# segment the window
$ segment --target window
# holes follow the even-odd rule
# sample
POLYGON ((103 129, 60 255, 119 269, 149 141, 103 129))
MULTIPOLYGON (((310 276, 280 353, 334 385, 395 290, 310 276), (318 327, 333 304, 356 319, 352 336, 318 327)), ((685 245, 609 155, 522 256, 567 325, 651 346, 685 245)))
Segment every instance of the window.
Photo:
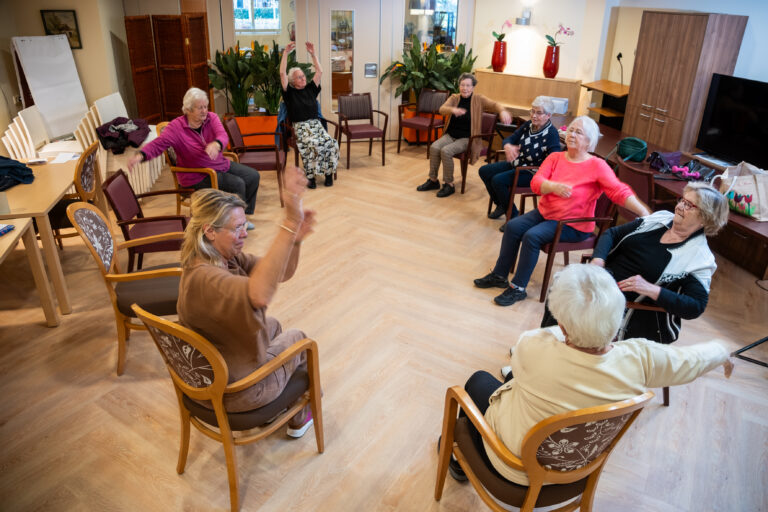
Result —
POLYGON ((404 45, 406 49, 411 47, 411 36, 416 35, 419 41, 428 45, 434 43, 442 45, 443 51, 451 51, 456 44, 456 19, 458 8, 458 0, 406 0, 406 5, 404 31, 404 45))
POLYGON ((233 0, 234 10, 235 32, 240 33, 268 32, 275 33, 280 32, 280 0, 233 0))

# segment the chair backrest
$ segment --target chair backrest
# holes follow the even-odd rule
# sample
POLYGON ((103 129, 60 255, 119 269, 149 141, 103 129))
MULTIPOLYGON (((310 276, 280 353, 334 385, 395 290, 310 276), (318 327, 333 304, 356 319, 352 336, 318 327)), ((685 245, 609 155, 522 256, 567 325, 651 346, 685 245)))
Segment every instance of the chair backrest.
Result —
POLYGON ((131 220, 137 217, 142 219, 143 215, 142 210, 134 191, 127 177, 121 168, 103 183, 102 188, 105 196, 119 221, 131 220))
POLYGON ((219 351, 206 339, 190 329, 152 314, 135 304, 131 306, 137 316, 147 328, 163 358, 174 383, 186 396, 198 399, 211 399, 216 403, 221 404, 223 395, 228 379, 228 370, 225 362, 219 351))
POLYGON ((422 113, 437 113, 438 109, 444 104, 448 97, 450 91, 424 88, 420 93, 417 105, 417 112, 422 113))
POLYGON ((67 215, 71 223, 85 242, 103 275, 110 273, 117 273, 118 265, 116 246, 107 220, 103 213, 95 206, 84 202, 77 202, 67 206, 67 215))
POLYGON ((611 226, 615 220, 614 218, 617 207, 608 197, 604 192, 596 201, 594 217, 610 219, 605 221, 599 221, 597 224, 598 231, 597 236, 601 236, 603 232, 611 226))
POLYGON ((42 116, 39 111, 37 105, 33 105, 20 111, 18 116, 22 124, 31 143, 35 149, 41 147, 50 142, 45 123, 42 116))
POLYGON ((93 200, 97 191, 97 184, 100 179, 98 157, 97 152, 98 146, 98 142, 92 144, 81 154, 76 165, 74 179, 75 188, 81 200, 87 202, 93 200))
MULTIPOLYGON (((484 112, 483 111, 481 121, 481 132, 484 134, 491 134, 490 136, 492 139, 494 132, 495 126, 497 122, 498 114, 494 113, 484 112)), ((487 140, 486 136, 483 138, 487 140)))
POLYGON ((224 119, 224 126, 229 136, 232 146, 237 147, 241 147, 245 145, 244 140, 241 134, 236 118, 232 117, 228 117, 224 119))
POLYGON ((619 159, 617 174, 619 180, 631 187, 640 201, 650 205, 653 201, 653 172, 635 168, 630 164, 619 159))
POLYGON ((578 481, 601 467, 618 441, 645 406, 655 394, 649 391, 639 396, 619 402, 564 413, 545 419, 533 427, 523 439, 521 449, 521 458, 532 484, 540 482, 557 483, 565 483, 578 481))
POLYGON ((122 98, 119 92, 114 93, 94 101, 94 108, 97 115, 98 126, 106 123, 118 117, 122 117, 129 118, 128 113, 122 98))
POLYGON ((372 112, 372 102, 370 93, 353 93, 355 94, 343 95, 338 96, 338 111, 341 119, 341 115, 345 116, 349 120, 369 120, 372 122, 373 113, 372 112))
POLYGON ((2 140, 11 159, 20 160, 23 158, 21 149, 12 134, 9 128, 2 138, 2 140))
POLYGON ((84 150, 94 143, 99 141, 94 127, 92 121, 94 114, 91 110, 84 115, 75 131, 75 137, 83 149, 84 150))
POLYGON ((37 157, 37 153, 36 148, 28 134, 21 119, 18 115, 9 125, 10 135, 16 143, 21 159, 32 159, 37 157))

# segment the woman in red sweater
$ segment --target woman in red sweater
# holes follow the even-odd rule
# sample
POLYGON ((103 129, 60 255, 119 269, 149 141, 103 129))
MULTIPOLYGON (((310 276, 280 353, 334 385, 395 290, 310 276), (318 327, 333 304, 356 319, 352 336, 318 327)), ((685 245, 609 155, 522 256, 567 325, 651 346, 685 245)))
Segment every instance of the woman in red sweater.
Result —
MULTIPOLYGON (((551 153, 544 161, 531 182, 531 189, 541 196, 537 209, 509 221, 506 226, 499 255, 495 266, 489 274, 474 281, 475 286, 482 288, 496 287, 505 289, 502 294, 494 298, 495 303, 502 306, 508 306, 526 298, 525 288, 536 265, 541 247, 553 241, 558 220, 594 216, 596 201, 603 192, 610 200, 641 216, 650 215, 648 208, 638 200, 631 188, 620 181, 605 161, 589 153, 594 150, 600 133, 596 122, 587 116, 579 116, 569 125, 566 137, 567 152, 551 153), (517 257, 520 251, 516 272, 510 285, 507 277, 517 257)), ((585 239, 596 229, 593 221, 564 226, 559 240, 563 242, 577 242, 585 239)))

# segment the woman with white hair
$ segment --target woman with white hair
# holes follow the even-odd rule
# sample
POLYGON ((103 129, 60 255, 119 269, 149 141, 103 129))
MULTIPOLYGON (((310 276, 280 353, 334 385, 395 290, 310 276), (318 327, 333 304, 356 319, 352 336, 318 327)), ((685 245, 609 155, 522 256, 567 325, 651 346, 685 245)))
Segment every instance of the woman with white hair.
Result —
MULTIPOLYGON (((498 206, 488 216, 492 219, 497 219, 506 213, 509 205, 509 195, 517 166, 538 166, 551 153, 561 149, 558 131, 552 124, 550 120, 554 107, 552 100, 546 96, 538 96, 533 101, 530 111, 531 119, 521 124, 514 133, 504 139, 502 145, 506 157, 505 161, 482 165, 479 170, 479 175, 484 183, 493 203, 498 206)), ((535 171, 521 171, 517 181, 517 187, 529 187, 535 171)), ((513 203, 512 218, 519 214, 513 203)))
MULTIPOLYGON (((507 223, 496 264, 490 273, 474 281, 477 288, 503 288, 504 292, 493 299, 497 305, 508 306, 524 299, 527 295, 525 289, 536 265, 541 247, 553 240, 559 220, 593 217, 596 203, 601 194, 605 193, 609 199, 640 216, 649 215, 648 209, 638 199, 630 187, 620 181, 605 161, 590 154, 596 146, 599 134, 596 122, 587 116, 579 116, 570 123, 566 137, 567 151, 552 153, 544 161, 531 181, 531 189, 541 196, 537 209, 511 220, 507 223), (510 284, 507 280, 510 270, 517 259, 518 251, 520 255, 515 274, 510 284)), ((595 222, 579 222, 564 226, 561 232, 560 242, 578 242, 587 238, 595 229, 595 222)))
MULTIPOLYGON (((567 267, 555 276, 549 295, 549 306, 559 322, 558 326, 524 332, 515 346, 510 360, 513 377, 503 384, 489 373, 482 371, 474 373, 464 386, 494 432, 512 453, 520 457, 523 438, 534 425, 551 416, 570 411, 620 401, 642 394, 648 389, 688 383, 722 364, 725 376, 729 377, 733 368, 725 347, 718 340, 677 348, 638 338, 614 342, 624 311, 625 298, 610 274, 598 266, 574 264, 567 267)), ((521 485, 530 484, 525 474, 506 465, 486 445, 479 434, 470 423, 474 440, 488 467, 508 480, 521 485)), ((452 460, 451 473, 456 479, 462 479, 461 467, 452 460)))
POLYGON ((308 188, 312 189, 316 188, 316 177, 324 176, 324 186, 333 186, 333 176, 338 165, 339 153, 338 142, 330 136, 321 123, 317 103, 317 97, 321 89, 320 83, 322 75, 322 69, 315 53, 314 45, 306 41, 306 48, 312 59, 315 73, 312 81, 308 83, 304 72, 298 67, 287 70, 288 55, 295 49, 295 42, 290 42, 285 47, 280 64, 280 74, 282 89, 282 95, 296 139, 296 144, 304 166, 304 170, 308 181, 308 188))
MULTIPOLYGON (((239 163, 228 160, 221 154, 229 142, 227 134, 218 116, 208 110, 209 102, 207 94, 199 88, 192 87, 184 94, 182 110, 184 114, 171 121, 156 139, 142 148, 140 152, 129 160, 128 164, 130 171, 139 162, 154 158, 167 149, 172 147, 175 153, 178 166, 188 168, 210 168, 216 171, 219 190, 237 194, 246 204, 245 215, 253 215, 260 178, 258 171, 239 163)), ((211 187, 210 176, 200 173, 183 173, 178 176, 180 186, 197 190, 211 187)), ((249 222, 247 227, 253 230, 253 224, 249 222)))

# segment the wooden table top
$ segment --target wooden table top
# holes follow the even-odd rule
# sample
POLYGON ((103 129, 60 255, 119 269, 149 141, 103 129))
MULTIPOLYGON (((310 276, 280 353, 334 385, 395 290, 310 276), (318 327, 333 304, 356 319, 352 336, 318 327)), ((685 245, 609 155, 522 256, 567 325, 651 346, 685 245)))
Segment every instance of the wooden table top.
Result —
POLYGON ((598 80, 598 81, 582 84, 582 87, 599 92, 614 97, 621 98, 629 95, 630 85, 622 85, 619 83, 607 80, 598 80))
POLYGON ((31 223, 31 219, 27 218, 15 219, 4 220, 1 224, 11 224, 15 226, 13 230, 0 236, 0 263, 2 263, 11 249, 15 247, 16 243, 23 233, 31 223))
POLYGON ((66 191, 73 183, 74 173, 77 159, 59 164, 46 164, 30 166, 36 179, 30 184, 19 184, 5 191, 10 211, 0 213, 0 219, 26 218, 46 215, 50 210, 63 196, 66 191))

